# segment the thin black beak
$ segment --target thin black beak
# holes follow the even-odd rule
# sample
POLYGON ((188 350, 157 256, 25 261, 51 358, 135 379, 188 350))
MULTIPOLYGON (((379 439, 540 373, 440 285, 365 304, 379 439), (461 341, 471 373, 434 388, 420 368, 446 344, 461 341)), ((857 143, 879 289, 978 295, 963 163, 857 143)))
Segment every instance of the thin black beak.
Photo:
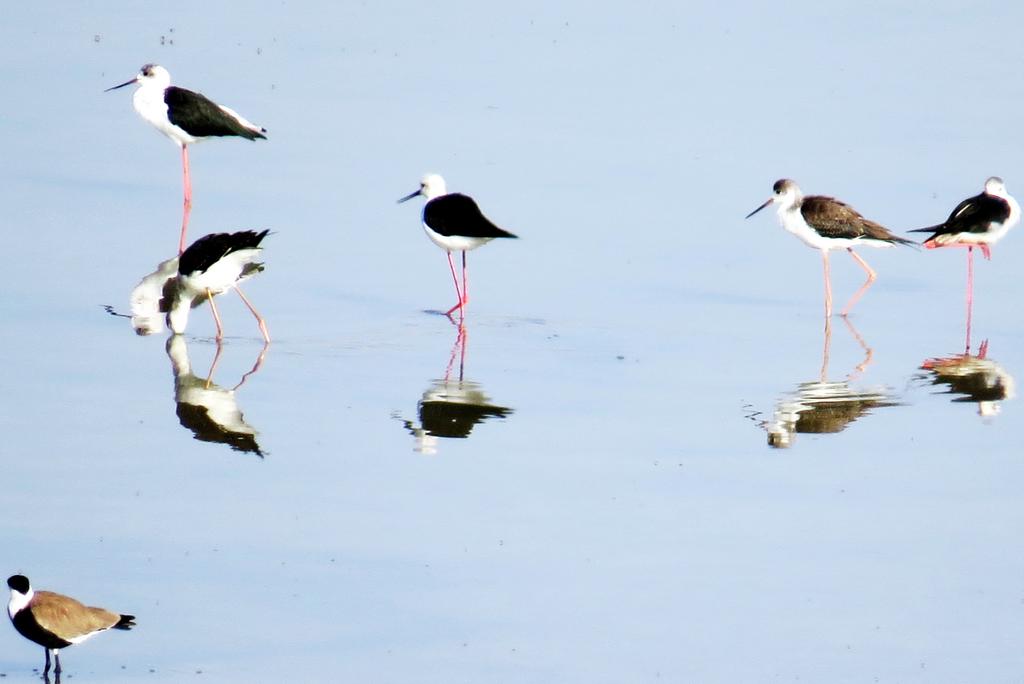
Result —
POLYGON ((402 203, 409 200, 422 194, 422 187, 416 191, 412 193, 397 200, 397 203, 402 203))
POLYGON ((774 197, 770 198, 761 205, 747 215, 744 219, 748 219, 774 202, 774 197))
POLYGON ((137 82, 137 77, 126 82, 106 89, 104 92, 108 92, 114 90, 133 84, 137 82))

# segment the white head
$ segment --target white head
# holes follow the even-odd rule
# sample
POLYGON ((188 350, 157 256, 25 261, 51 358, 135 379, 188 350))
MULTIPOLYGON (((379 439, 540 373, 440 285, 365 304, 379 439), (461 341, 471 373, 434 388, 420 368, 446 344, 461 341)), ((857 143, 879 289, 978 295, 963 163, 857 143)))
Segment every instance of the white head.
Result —
POLYGON ((399 203, 404 202, 417 196, 422 195, 428 200, 447 194, 446 183, 442 176, 432 173, 428 173, 421 178, 420 185, 418 190, 398 200, 399 203))
POLYGON ((13 618, 15 614, 27 606, 34 596, 34 592, 31 587, 28 578, 22 575, 13 575, 8 580, 8 585, 11 591, 11 595, 8 607, 9 617, 13 618))
POLYGON ((779 204, 779 212, 791 209, 799 204, 802 199, 802 194, 799 188, 795 182, 789 179, 779 179, 773 186, 773 195, 765 202, 753 211, 748 214, 745 218, 749 218, 771 204, 779 204))
POLYGON ((142 67, 137 75, 132 79, 116 86, 107 89, 107 91, 113 90, 137 83, 144 88, 149 88, 161 90, 166 89, 171 83, 171 78, 168 71, 161 66, 154 64, 147 64, 142 67))
POLYGON ((994 176, 986 179, 984 190, 986 194, 992 195, 1003 198, 1007 197, 1007 192, 1003 180, 999 177, 994 176))

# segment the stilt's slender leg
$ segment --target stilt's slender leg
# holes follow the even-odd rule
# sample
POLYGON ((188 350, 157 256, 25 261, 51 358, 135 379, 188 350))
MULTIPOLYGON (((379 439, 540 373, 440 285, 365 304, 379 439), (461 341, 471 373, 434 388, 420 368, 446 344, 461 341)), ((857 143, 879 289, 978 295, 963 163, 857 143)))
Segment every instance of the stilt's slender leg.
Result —
POLYGON ((832 314, 832 295, 830 281, 829 256, 828 250, 822 250, 824 272, 825 294, 825 315, 826 319, 830 318, 832 314))
POLYGON ((246 382, 246 380, 259 370, 264 362, 265 356, 269 348, 269 342, 266 341, 252 368, 242 376, 238 384, 232 388, 232 392, 238 389, 246 382))
POLYGON ((454 283, 458 299, 458 303, 445 312, 449 317, 457 308, 460 313, 460 318, 464 318, 463 309, 463 296, 460 290, 458 278, 452 257, 450 251, 447 252, 448 260, 454 283))
POLYGON ((465 326, 460 323, 458 329, 456 340, 450 352, 450 356, 446 368, 444 378, 445 383, 449 382, 454 363, 457 353, 461 352, 460 359, 460 375, 459 380, 462 381, 462 370, 464 363, 464 350, 465 326))
POLYGON ((221 321, 216 305, 215 305, 213 293, 208 288, 206 291, 214 320, 216 325, 217 332, 215 340, 219 341, 223 339, 223 333, 221 321))
POLYGON ((266 343, 270 343, 270 338, 268 330, 264 320, 250 302, 241 290, 240 290, 236 284, 235 290, 254 316, 258 322, 259 327, 266 343))
POLYGON ((973 298, 973 246, 968 245, 967 258, 967 282, 966 305, 966 327, 965 354, 970 354, 971 342, 972 312, 973 298))
POLYGON ((462 301, 463 307, 469 302, 468 293, 467 264, 467 260, 466 251, 462 251, 462 267, 463 285, 461 301, 462 301))
POLYGON ((866 369, 871 362, 873 355, 873 350, 867 344, 848 318, 842 318, 848 329, 864 352, 865 356, 862 362, 856 366, 854 370, 848 377, 849 380, 853 380, 866 369))
POLYGON ((867 274, 867 279, 864 283, 854 294, 846 305, 841 313, 843 317, 847 316, 853 307, 870 287, 877 277, 875 271, 857 254, 850 248, 846 248, 850 254, 861 266, 867 274))
POLYGON ((179 255, 184 252, 186 244, 186 237, 189 219, 192 205, 191 190, 191 185, 187 145, 182 145, 182 152, 184 197, 182 226, 179 244, 179 255))
POLYGON ((467 342, 467 335, 465 327, 460 325, 461 349, 460 355, 459 376, 459 383, 463 382, 464 376, 464 369, 466 352, 467 342))
POLYGON ((826 316, 825 320, 822 364, 820 374, 820 382, 827 382, 827 378, 830 355, 831 333, 831 320, 829 316, 826 316))
POLYGON ((208 389, 213 385, 213 379, 215 371, 221 357, 222 351, 222 344, 219 338, 216 342, 216 351, 205 382, 205 388, 208 389))

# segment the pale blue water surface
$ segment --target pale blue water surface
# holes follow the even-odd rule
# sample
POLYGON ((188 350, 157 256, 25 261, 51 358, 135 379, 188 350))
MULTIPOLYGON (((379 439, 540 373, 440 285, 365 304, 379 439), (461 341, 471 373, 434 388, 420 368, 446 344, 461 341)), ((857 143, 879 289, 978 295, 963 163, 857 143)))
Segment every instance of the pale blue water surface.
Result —
MULTIPOLYGON (((49 588, 137 616, 138 628, 64 651, 71 681, 362 682, 1017 682, 1024 670, 1024 520, 1021 404, 1012 385, 1024 370, 1022 235, 1012 232, 977 269, 970 358, 964 358, 963 251, 861 250, 880 277, 849 318, 822 330, 820 257, 780 229, 771 211, 743 221, 785 175, 811 193, 835 194, 898 232, 936 223, 994 173, 1023 195, 1020 7, 1004 3, 595 4, 589 3, 180 3, 10 3, 0 24, 3 262, 0 567, 49 588), (166 334, 140 338, 102 306, 126 313, 130 289, 176 248, 182 198, 178 151, 132 112, 129 89, 103 94, 149 62, 268 128, 268 142, 214 141, 192 148, 192 233, 268 227, 264 272, 246 288, 275 338, 253 374, 263 346, 253 320, 234 294, 220 299, 227 335, 213 379, 205 381, 216 350, 207 307, 195 311, 187 335, 168 349, 166 334), (471 299, 464 340, 443 317, 423 312, 453 303, 447 263, 418 226, 422 202, 395 205, 427 171, 439 172, 519 237, 470 254, 471 299), (214 435, 174 401, 196 386, 243 415, 247 434, 214 435)), ((0 633, 0 673, 10 682, 35 681, 43 653, 9 628, 0 633)), ((837 308, 860 286, 862 271, 841 252, 832 262, 837 308)))

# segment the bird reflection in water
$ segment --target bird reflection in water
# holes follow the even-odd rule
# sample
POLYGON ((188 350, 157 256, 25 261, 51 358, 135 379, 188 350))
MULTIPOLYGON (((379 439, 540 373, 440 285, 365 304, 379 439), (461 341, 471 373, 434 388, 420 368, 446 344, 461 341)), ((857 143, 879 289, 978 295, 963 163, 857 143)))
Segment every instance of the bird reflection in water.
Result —
POLYGON ((945 393, 957 395, 951 400, 956 403, 978 403, 978 415, 987 418, 997 415, 1001 408, 999 402, 1011 399, 1015 396, 1015 379, 998 363, 988 357, 988 340, 980 344, 977 355, 971 355, 969 346, 963 354, 926 359, 920 367, 923 372, 917 378, 937 386, 947 386, 945 393))
POLYGON ((222 354, 222 345, 217 341, 215 357, 205 379, 193 373, 184 335, 171 335, 166 347, 174 375, 176 411, 180 424, 193 432, 194 438, 201 441, 226 444, 236 451, 256 454, 262 458, 264 454, 257 441, 257 431, 245 421, 236 399, 236 391, 254 374, 261 368, 269 345, 264 344, 251 370, 243 374, 237 384, 229 389, 213 383, 213 376, 222 354))
POLYGON ((873 353, 847 317, 841 317, 844 323, 864 354, 864 358, 843 381, 829 381, 828 374, 831 340, 831 319, 826 318, 825 324, 822 366, 817 380, 800 383, 794 391, 780 398, 776 405, 772 420, 762 422, 761 426, 767 431, 769 447, 786 448, 791 446, 797 433, 823 434, 840 432, 857 419, 877 408, 899 405, 890 390, 884 387, 858 389, 850 386, 850 382, 860 376, 871 363, 873 353))
POLYGON ((179 258, 176 256, 159 264, 154 272, 144 276, 133 290, 130 297, 131 323, 137 335, 144 336, 157 334, 163 331, 165 316, 169 310, 174 290, 178 268, 179 258))
POLYGON ((464 379, 464 372, 467 342, 467 333, 464 325, 458 325, 458 333, 450 354, 443 379, 432 381, 418 402, 418 425, 413 421, 399 418, 404 426, 415 439, 415 451, 430 455, 437 454, 439 438, 468 438, 474 426, 491 418, 504 418, 513 413, 513 409, 491 404, 480 384, 464 379), (458 370, 457 379, 452 377, 456 360, 458 358, 458 370))

